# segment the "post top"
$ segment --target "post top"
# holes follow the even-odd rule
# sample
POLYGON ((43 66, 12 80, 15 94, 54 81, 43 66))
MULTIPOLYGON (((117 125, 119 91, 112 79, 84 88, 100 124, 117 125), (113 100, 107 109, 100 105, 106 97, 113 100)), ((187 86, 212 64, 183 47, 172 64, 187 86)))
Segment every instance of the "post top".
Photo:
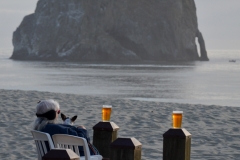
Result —
POLYGON ((100 122, 96 124, 93 128, 93 130, 110 131, 114 131, 119 130, 119 127, 113 122, 100 122))
POLYGON ((80 160, 79 156, 70 149, 53 149, 51 150, 46 154, 42 157, 42 160, 80 160))
POLYGON ((191 137, 191 135, 187 130, 183 128, 177 129, 170 128, 168 131, 163 134, 163 137, 166 138, 179 138, 186 139, 187 137, 191 137))
POLYGON ((130 149, 133 149, 140 148, 142 145, 138 140, 133 137, 131 138, 118 138, 110 144, 110 147, 113 148, 130 149))

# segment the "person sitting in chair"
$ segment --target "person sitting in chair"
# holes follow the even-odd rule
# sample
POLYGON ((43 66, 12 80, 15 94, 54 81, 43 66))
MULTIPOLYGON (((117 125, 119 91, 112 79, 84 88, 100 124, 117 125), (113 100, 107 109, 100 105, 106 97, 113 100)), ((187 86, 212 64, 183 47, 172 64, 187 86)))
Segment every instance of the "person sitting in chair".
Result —
MULTIPOLYGON (((54 100, 50 99, 49 100, 45 100, 39 101, 36 107, 36 115, 37 117, 32 124, 32 129, 50 134, 51 136, 55 134, 65 134, 82 137, 86 139, 88 143, 91 156, 92 155, 99 155, 99 153, 97 149, 90 143, 90 139, 88 133, 88 132, 84 126, 81 126, 77 127, 69 125, 63 124, 57 124, 58 115, 60 114, 60 106, 58 102, 54 100)), ((80 156, 84 156, 84 152, 83 147, 79 147, 80 156)))

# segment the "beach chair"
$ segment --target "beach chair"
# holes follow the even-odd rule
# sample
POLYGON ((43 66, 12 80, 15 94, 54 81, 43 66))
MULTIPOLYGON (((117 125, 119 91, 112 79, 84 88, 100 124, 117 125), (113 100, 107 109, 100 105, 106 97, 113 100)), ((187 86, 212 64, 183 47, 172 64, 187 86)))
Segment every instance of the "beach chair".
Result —
POLYGON ((102 160, 102 156, 100 155, 90 155, 90 150, 89 152, 88 144, 85 138, 74 136, 63 134, 56 134, 52 136, 55 146, 55 148, 62 148, 69 149, 73 150, 76 154, 80 156, 80 159, 81 160, 102 160), (86 156, 81 156, 80 155, 79 151, 78 146, 82 146, 84 150, 84 155, 86 156))
POLYGON ((32 135, 36 145, 38 156, 38 160, 42 160, 42 158, 49 150, 54 149, 53 140, 52 142, 51 136, 47 133, 42 132, 34 130, 31 130, 32 135), (48 146, 47 144, 46 142, 48 142, 48 146))

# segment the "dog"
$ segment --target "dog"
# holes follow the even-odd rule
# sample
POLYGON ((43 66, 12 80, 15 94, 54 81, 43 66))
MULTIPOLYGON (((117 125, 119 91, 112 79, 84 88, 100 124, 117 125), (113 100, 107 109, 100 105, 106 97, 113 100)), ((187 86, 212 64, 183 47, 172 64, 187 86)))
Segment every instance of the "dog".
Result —
POLYGON ((76 119, 77 119, 77 115, 76 115, 71 118, 70 118, 66 116, 62 113, 61 112, 61 117, 63 121, 63 124, 73 125, 76 119))

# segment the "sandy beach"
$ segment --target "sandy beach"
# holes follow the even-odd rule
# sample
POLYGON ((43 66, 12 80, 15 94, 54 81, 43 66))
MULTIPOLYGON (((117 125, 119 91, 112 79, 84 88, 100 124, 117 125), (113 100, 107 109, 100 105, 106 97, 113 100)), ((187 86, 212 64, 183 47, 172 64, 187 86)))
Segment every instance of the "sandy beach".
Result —
MULTIPOLYGON (((151 102, 122 99, 103 97, 97 97, 68 94, 32 91, 8 90, 0 90, 0 100, 1 104, 0 111, 0 142, 1 146, 0 155, 1 160, 29 159, 30 160, 37 159, 37 155, 35 150, 35 146, 30 131, 30 124, 35 118, 35 107, 38 101, 44 99, 55 99, 60 103, 61 111, 69 116, 78 115, 75 125, 84 125, 89 131, 91 138, 93 134, 92 127, 101 120, 101 106, 104 104, 109 104, 113 106, 113 111, 111 121, 115 122, 120 128, 118 133, 118 137, 134 137, 142 143, 142 159, 147 160, 162 159, 162 149, 163 141, 162 134, 166 132, 171 126, 171 112, 174 110, 181 110, 184 112, 183 127, 189 131, 192 135, 191 159, 196 160, 237 160, 240 156, 240 133, 239 129, 240 119, 239 120, 240 111, 238 107, 224 106, 214 106, 182 104, 171 103, 151 102)), ((62 123, 61 118, 57 122, 62 123)))

